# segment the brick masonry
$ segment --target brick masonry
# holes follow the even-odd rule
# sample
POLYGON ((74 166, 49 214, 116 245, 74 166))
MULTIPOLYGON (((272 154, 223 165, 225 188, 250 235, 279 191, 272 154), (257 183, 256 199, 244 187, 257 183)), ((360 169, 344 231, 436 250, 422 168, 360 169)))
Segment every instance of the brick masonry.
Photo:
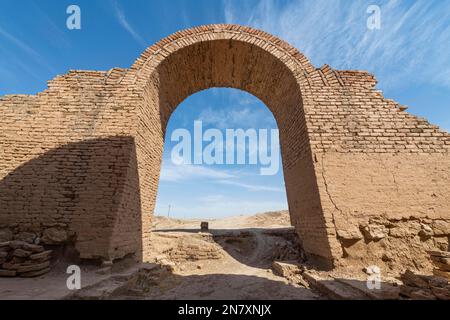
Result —
MULTIPOLYGON (((214 87, 231 87, 247 91, 262 100, 273 113, 279 128, 284 175, 292 223, 301 237, 306 251, 317 262, 336 266, 351 261, 358 263, 382 262, 395 264, 426 256, 426 249, 448 246, 450 231, 450 135, 424 120, 407 113, 404 107, 384 97, 375 87, 376 79, 366 72, 333 70, 328 65, 316 69, 306 57, 285 42, 262 31, 235 25, 208 25, 178 32, 149 47, 129 69, 112 69, 108 71, 73 71, 49 81, 47 90, 36 95, 6 95, 0 101, 0 227, 21 231, 42 232, 50 226, 64 229, 70 234, 82 258, 116 259, 131 253, 144 260, 148 254, 151 219, 155 204, 167 120, 180 102, 198 91, 214 87), (390 230, 403 224, 418 223, 418 231, 398 237, 391 237, 390 230), (420 233, 430 227, 431 237, 421 237, 420 233), (382 230, 385 237, 373 236, 374 230, 382 230), (404 254, 405 246, 410 254, 404 254)), ((428 268, 424 260, 417 268, 428 268)))

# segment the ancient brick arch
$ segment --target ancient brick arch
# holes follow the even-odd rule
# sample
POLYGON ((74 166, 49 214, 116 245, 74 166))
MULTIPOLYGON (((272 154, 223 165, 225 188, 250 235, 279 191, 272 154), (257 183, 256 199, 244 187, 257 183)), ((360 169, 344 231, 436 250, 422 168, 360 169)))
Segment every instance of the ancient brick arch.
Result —
POLYGON ((350 260, 360 263, 408 263, 412 256, 424 259, 426 249, 448 245, 450 218, 450 135, 424 120, 408 114, 403 107, 386 98, 375 88, 376 80, 367 72, 334 70, 328 66, 316 68, 297 50, 281 40, 261 31, 234 25, 209 25, 182 31, 168 37, 147 49, 130 69, 112 69, 108 72, 72 71, 49 82, 49 89, 35 96, 13 95, 0 99, 1 124, 0 141, 0 225, 18 232, 27 230, 39 233, 55 228, 68 234, 83 258, 115 259, 133 253, 145 260, 149 247, 150 224, 156 196, 165 128, 170 115, 180 102, 195 92, 212 87, 231 87, 245 90, 261 99, 273 113, 279 126, 284 172, 291 220, 302 239, 304 247, 310 257, 329 266, 350 260), (431 234, 421 238, 422 228, 432 230, 431 234))

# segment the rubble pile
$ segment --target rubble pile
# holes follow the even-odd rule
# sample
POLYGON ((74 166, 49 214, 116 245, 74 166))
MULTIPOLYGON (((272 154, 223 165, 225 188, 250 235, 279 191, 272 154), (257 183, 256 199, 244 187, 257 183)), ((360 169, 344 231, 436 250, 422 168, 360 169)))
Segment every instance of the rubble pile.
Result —
MULTIPOLYGON (((400 288, 400 294, 403 298, 418 300, 450 300, 450 285, 448 276, 449 272, 447 271, 441 271, 441 269, 435 269, 439 272, 434 272, 434 275, 420 275, 408 270, 403 273, 400 278, 404 284, 400 288)), ((430 253, 433 258, 433 262, 438 261, 440 268, 445 264, 441 262, 441 258, 448 263, 450 256, 449 253, 443 252, 437 252, 430 253)), ((448 269, 448 264, 446 264, 447 268, 448 269)))
POLYGON ((50 261, 52 254, 52 250, 46 250, 42 245, 33 244, 18 240, 0 242, 0 277, 36 277, 44 274, 50 272, 50 261))
POLYGON ((429 251, 430 256, 434 267, 433 274, 436 276, 444 278, 450 281, 450 252, 438 251, 429 251))
POLYGON ((64 228, 65 224, 48 224, 43 226, 44 228, 43 232, 29 231, 21 230, 21 225, 16 225, 11 228, 4 228, 0 225, 0 277, 34 277, 42 275, 50 271, 50 261, 52 257, 53 251, 47 249, 63 246, 67 244, 71 241, 71 236, 64 228))

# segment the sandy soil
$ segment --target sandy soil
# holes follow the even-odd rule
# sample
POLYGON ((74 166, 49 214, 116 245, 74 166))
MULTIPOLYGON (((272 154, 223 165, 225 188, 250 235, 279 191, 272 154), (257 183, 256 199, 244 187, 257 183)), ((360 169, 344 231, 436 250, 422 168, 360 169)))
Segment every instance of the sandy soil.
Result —
POLYGON ((153 229, 156 230, 185 229, 199 229, 201 221, 208 221, 210 229, 231 229, 254 228, 267 228, 290 227, 290 220, 288 211, 277 211, 275 212, 269 212, 252 215, 246 215, 234 216, 221 219, 200 220, 196 219, 174 219, 163 216, 155 216, 153 219, 153 229))

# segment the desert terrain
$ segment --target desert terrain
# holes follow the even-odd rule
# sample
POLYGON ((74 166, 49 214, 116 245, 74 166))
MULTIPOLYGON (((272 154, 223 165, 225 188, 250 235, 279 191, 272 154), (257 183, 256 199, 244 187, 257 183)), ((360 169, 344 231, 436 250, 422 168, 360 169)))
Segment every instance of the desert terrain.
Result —
POLYGON ((260 300, 349 299, 391 299, 414 298, 421 299, 450 298, 449 284, 445 280, 406 272, 401 280, 398 274, 382 274, 380 287, 372 288, 367 283, 371 272, 358 268, 347 268, 330 271, 318 271, 314 266, 309 264, 303 252, 301 242, 290 223, 288 211, 280 211, 210 220, 183 220, 157 216, 153 219, 151 239, 152 253, 145 263, 136 263, 135 257, 128 257, 111 263, 95 264, 81 264, 81 290, 69 290, 66 284, 68 278, 67 267, 74 264, 73 253, 68 247, 53 258, 51 271, 47 274, 36 278, 1 278, 0 299, 137 299, 144 300, 175 299, 213 300, 217 299, 234 300, 255 299, 260 300), (208 222, 208 229, 200 229, 202 222, 208 222))
POLYGON ((81 265, 82 285, 81 290, 72 291, 67 289, 66 284, 67 275, 66 269, 70 262, 70 254, 62 254, 53 264, 52 271, 46 275, 33 279, 3 278, 0 290, 0 298, 9 299, 191 299, 317 299, 324 298, 321 294, 305 286, 291 281, 273 271, 272 264, 277 260, 302 261, 301 248, 294 230, 290 225, 288 211, 259 214, 252 216, 240 216, 214 220, 207 220, 209 227, 208 232, 200 232, 201 220, 181 220, 155 216, 153 222, 153 231, 151 241, 153 256, 148 259, 148 263, 135 264, 132 258, 124 259, 109 266, 81 265))

